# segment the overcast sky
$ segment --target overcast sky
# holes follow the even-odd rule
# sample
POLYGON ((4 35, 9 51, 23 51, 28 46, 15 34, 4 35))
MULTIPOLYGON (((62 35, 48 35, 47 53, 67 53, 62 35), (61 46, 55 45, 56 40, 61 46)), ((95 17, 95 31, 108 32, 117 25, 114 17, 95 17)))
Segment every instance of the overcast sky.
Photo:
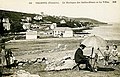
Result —
POLYGON ((117 3, 112 3, 113 0, 106 0, 107 1, 111 2, 109 3, 91 3, 87 4, 89 3, 83 4, 84 3, 76 4, 62 4, 62 1, 67 2, 67 1, 70 2, 70 1, 75 2, 80 1, 78 2, 85 1, 106 1, 104 0, 0 0, 0 9, 3 10, 7 10, 23 12, 38 13, 39 15, 42 11, 43 12, 46 14, 60 16, 77 17, 81 17, 92 18, 100 21, 107 22, 115 22, 120 23, 120 0, 115 0, 113 1, 117 1, 117 3), (59 4, 35 4, 35 2, 48 2, 50 1, 59 2, 59 4), (29 4, 29 2, 31 2, 34 4, 29 4))

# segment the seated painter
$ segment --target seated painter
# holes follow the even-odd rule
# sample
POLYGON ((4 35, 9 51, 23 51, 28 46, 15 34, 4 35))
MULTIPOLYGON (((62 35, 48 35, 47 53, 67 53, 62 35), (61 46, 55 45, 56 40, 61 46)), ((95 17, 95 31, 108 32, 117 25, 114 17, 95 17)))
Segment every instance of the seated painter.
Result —
POLYGON ((86 64, 86 69, 88 69, 93 72, 94 70, 89 62, 89 60, 88 56, 83 55, 83 50, 86 46, 82 44, 80 46, 75 53, 75 54, 74 58, 77 65, 73 67, 73 69, 78 66, 79 67, 79 71, 80 69, 79 65, 82 64, 86 64))

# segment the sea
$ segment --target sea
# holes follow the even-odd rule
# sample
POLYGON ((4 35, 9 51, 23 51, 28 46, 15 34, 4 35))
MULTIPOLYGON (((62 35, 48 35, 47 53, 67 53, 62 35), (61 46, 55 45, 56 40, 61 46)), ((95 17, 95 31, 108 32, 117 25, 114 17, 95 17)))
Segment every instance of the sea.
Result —
POLYGON ((91 30, 87 30, 85 31, 91 34, 89 35, 95 35, 100 37, 106 40, 120 40, 120 24, 102 24, 100 25, 96 26, 98 27, 93 27, 93 29, 91 30))

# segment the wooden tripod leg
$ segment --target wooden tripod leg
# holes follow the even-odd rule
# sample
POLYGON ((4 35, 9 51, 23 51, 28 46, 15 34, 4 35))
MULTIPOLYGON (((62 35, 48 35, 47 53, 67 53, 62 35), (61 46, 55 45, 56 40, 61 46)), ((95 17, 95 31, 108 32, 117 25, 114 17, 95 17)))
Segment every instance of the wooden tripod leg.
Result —
POLYGON ((94 48, 95 47, 92 47, 91 58, 91 65, 92 63, 92 59, 94 48))
POLYGON ((77 63, 77 65, 76 65, 71 69, 75 69, 78 65, 79 71, 80 69, 79 65, 81 64, 77 63))

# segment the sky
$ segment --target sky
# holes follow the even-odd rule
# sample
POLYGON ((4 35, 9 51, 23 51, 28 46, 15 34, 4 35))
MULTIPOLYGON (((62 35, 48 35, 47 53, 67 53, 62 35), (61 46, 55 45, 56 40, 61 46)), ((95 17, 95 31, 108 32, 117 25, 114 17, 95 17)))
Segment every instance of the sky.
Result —
POLYGON ((42 12, 46 13, 44 14, 59 16, 75 17, 80 18, 78 17, 90 18, 98 20, 103 22, 112 23, 112 22, 116 23, 120 23, 120 0, 0 0, 0 9, 3 10, 17 11, 20 12, 33 13, 40 14, 42 12), (42 2, 57 2, 57 4, 40 4, 42 2), (94 2, 101 2, 103 3, 74 3, 77 2, 86 2, 84 1, 89 2, 89 1, 94 2), (102 2, 104 1, 108 1, 110 3, 104 3, 102 2), (73 3, 65 3, 67 2, 75 2, 72 4, 73 3), (113 3, 113 1, 116 1, 116 3, 113 3), (62 4, 62 2, 66 2, 64 3, 66 4, 62 4), (37 1, 39 4, 36 4, 37 1), (32 4, 29 3, 32 2, 32 4))

